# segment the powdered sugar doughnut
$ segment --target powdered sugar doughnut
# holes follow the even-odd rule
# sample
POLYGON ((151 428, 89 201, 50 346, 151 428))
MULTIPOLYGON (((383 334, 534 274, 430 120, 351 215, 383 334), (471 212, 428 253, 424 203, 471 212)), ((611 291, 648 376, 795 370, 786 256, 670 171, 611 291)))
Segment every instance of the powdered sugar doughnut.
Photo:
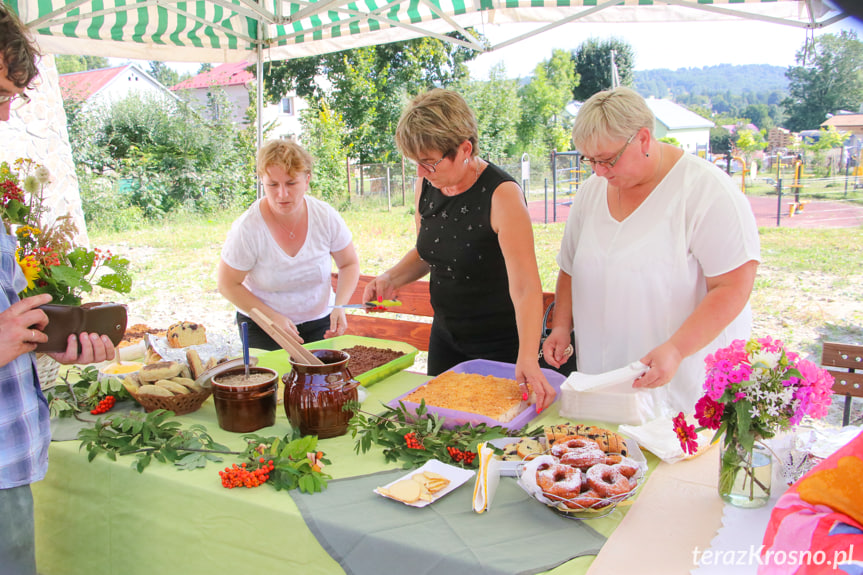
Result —
POLYGON ((621 462, 611 465, 629 480, 636 475, 639 469, 638 463, 629 457, 622 457, 621 462))
POLYGON ((553 445, 551 449, 551 454, 559 458, 565 453, 575 449, 590 448, 599 449, 598 443, 590 439, 581 437, 573 437, 568 439, 564 438, 553 445))
POLYGON ((563 453, 560 458, 561 463, 585 470, 593 466, 605 463, 605 453, 601 451, 598 447, 583 447, 576 449, 572 449, 563 453))
POLYGON ((576 510, 587 509, 603 506, 604 502, 602 498, 592 489, 589 489, 578 496, 563 502, 568 508, 576 510))
POLYGON ((537 469, 537 483, 545 494, 558 498, 565 499, 569 499, 579 495, 583 482, 582 472, 578 469, 562 464, 554 464, 542 463, 537 469))
POLYGON ((596 464, 587 471, 587 483, 591 489, 604 498, 610 498, 625 494, 631 491, 632 487, 629 480, 616 468, 605 464, 596 464))

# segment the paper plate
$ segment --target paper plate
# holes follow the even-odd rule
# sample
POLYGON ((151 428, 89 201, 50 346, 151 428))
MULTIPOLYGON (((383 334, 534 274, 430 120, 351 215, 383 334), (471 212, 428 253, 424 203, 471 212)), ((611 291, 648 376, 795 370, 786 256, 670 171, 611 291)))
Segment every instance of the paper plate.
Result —
POLYGON ((387 488, 400 481, 409 479, 415 475, 424 471, 429 471, 445 477, 450 481, 449 485, 445 488, 433 494, 431 501, 421 500, 409 503, 392 498, 378 490, 382 488, 377 488, 373 491, 382 496, 404 504, 413 507, 421 508, 433 503, 462 485, 470 479, 477 473, 473 470, 469 470, 446 464, 438 460, 430 460, 421 467, 415 470, 409 472, 403 476, 381 487, 387 488))

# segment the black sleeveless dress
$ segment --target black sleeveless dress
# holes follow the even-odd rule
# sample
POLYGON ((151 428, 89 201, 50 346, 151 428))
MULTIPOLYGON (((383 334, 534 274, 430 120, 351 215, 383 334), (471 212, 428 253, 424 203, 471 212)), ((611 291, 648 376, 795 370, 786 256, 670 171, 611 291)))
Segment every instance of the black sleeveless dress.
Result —
POLYGON ((430 267, 430 300, 435 312, 429 354, 429 375, 435 375, 464 359, 486 359, 515 363, 518 353, 518 337, 514 307, 510 297, 507 270, 497 235, 492 229, 490 219, 492 196, 501 183, 516 180, 490 162, 475 184, 465 192, 456 196, 448 197, 426 180, 423 184, 419 201, 420 225, 417 241, 418 254, 430 267), (454 358, 450 361, 434 356, 442 337, 454 358))

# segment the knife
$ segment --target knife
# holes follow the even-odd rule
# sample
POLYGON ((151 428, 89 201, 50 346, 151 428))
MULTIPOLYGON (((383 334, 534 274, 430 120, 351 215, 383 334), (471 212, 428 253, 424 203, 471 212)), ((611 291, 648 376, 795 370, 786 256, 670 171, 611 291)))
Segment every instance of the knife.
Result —
POLYGON ((335 308, 365 309, 385 308, 401 306, 402 302, 395 300, 384 300, 376 302, 375 301, 357 304, 348 304, 329 306, 335 308))

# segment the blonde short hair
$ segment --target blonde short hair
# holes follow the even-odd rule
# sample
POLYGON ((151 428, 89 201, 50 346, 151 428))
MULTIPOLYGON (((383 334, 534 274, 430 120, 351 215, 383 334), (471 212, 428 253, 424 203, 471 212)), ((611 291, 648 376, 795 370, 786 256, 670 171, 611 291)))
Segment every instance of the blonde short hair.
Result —
POLYGON ((288 174, 295 175, 301 173, 311 173, 313 165, 313 160, 311 156, 304 148, 294 141, 281 139, 274 139, 266 142, 258 152, 256 165, 257 173, 262 178, 270 166, 277 166, 281 168, 288 174))
POLYGON ((478 131, 476 117, 461 95, 453 91, 436 88, 415 97, 404 110, 398 123, 395 134, 395 141, 401 153, 408 158, 417 159, 420 153, 433 150, 449 155, 453 154, 461 143, 467 139, 472 146, 471 156, 477 155, 478 131))
POLYGON ((578 150, 595 148, 600 141, 615 140, 626 140, 643 128, 647 128, 652 136, 654 130, 655 118, 643 97, 630 88, 620 86, 612 90, 599 92, 590 97, 579 109, 572 132, 573 142, 578 150))

